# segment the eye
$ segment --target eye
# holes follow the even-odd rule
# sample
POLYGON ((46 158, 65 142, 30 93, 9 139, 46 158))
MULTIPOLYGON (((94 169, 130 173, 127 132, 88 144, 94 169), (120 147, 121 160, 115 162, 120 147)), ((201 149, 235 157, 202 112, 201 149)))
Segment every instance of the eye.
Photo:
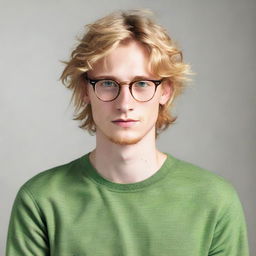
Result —
POLYGON ((115 81, 111 80, 102 80, 97 83, 102 87, 107 88, 113 88, 118 87, 117 83, 115 81))
POLYGON ((151 81, 138 81, 134 83, 135 87, 139 88, 143 88, 148 87, 152 85, 150 82, 151 81))

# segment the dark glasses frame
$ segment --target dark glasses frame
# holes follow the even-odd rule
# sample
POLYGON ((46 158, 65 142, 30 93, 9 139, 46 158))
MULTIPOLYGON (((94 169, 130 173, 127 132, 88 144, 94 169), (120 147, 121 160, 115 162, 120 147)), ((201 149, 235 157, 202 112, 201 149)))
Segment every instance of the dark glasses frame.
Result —
POLYGON ((139 80, 135 80, 129 83, 123 82, 117 82, 116 80, 112 79, 102 78, 104 79, 92 79, 88 77, 87 73, 84 73, 83 76, 86 81, 87 81, 92 85, 94 92, 98 99, 99 99, 104 102, 110 102, 115 100, 120 95, 121 89, 121 85, 127 84, 128 86, 129 84, 129 89, 130 93, 135 100, 139 102, 147 102, 151 100, 154 96, 158 86, 162 83, 164 79, 158 80, 151 80, 147 79, 139 80), (98 97, 97 93, 95 91, 96 83, 103 80, 107 80, 115 82, 118 86, 118 92, 116 96, 113 99, 109 100, 102 100, 102 99, 98 97), (140 81, 149 81, 154 83, 155 87, 154 93, 150 99, 143 101, 139 100, 135 98, 132 92, 132 88, 133 84, 140 81))

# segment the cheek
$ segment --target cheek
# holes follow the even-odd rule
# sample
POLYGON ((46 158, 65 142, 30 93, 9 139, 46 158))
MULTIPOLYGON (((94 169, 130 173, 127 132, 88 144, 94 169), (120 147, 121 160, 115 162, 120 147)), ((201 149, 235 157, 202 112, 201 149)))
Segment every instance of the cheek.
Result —
POLYGON ((97 123, 97 121, 101 119, 101 112, 103 111, 100 111, 100 107, 96 104, 95 103, 91 103, 92 115, 94 122, 97 123))
POLYGON ((91 105, 92 111, 92 115, 93 119, 96 124, 101 122, 108 117, 108 116, 111 111, 109 108, 109 106, 105 104, 106 105, 100 103, 92 102, 91 105))
POLYGON ((156 121, 158 117, 159 110, 159 106, 158 102, 154 102, 154 104, 149 104, 151 105, 146 106, 145 113, 148 113, 144 116, 146 117, 146 115, 149 123, 153 122, 157 122, 156 121))

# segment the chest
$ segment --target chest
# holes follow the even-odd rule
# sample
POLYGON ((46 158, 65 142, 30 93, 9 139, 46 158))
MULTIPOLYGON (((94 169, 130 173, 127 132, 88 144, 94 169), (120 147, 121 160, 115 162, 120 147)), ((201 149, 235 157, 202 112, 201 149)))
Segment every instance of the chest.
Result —
POLYGON ((49 239, 53 255, 131 255, 135 256, 144 255, 173 255, 177 256, 182 255, 207 255, 207 251, 210 245, 215 224, 215 216, 207 204, 198 203, 197 198, 191 197, 183 198, 178 194, 161 194, 154 192, 147 194, 135 195, 94 192, 82 195, 73 195, 72 198, 66 198, 55 203, 55 207, 52 207, 51 213, 47 217, 47 223, 49 239))

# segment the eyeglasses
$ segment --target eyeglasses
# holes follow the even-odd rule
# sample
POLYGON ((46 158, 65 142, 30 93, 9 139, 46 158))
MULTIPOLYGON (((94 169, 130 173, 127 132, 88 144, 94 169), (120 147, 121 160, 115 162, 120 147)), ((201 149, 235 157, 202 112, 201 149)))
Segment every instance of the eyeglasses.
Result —
POLYGON ((129 85, 129 89, 131 94, 134 99, 140 102, 146 102, 151 100, 154 96, 158 86, 162 83, 163 79, 159 80, 141 80, 133 81, 129 83, 123 82, 122 83, 111 79, 91 79, 87 76, 86 72, 84 76, 84 77, 93 87, 95 93, 98 98, 103 101, 106 102, 114 101, 119 95, 121 90, 121 84, 125 84, 129 85))

